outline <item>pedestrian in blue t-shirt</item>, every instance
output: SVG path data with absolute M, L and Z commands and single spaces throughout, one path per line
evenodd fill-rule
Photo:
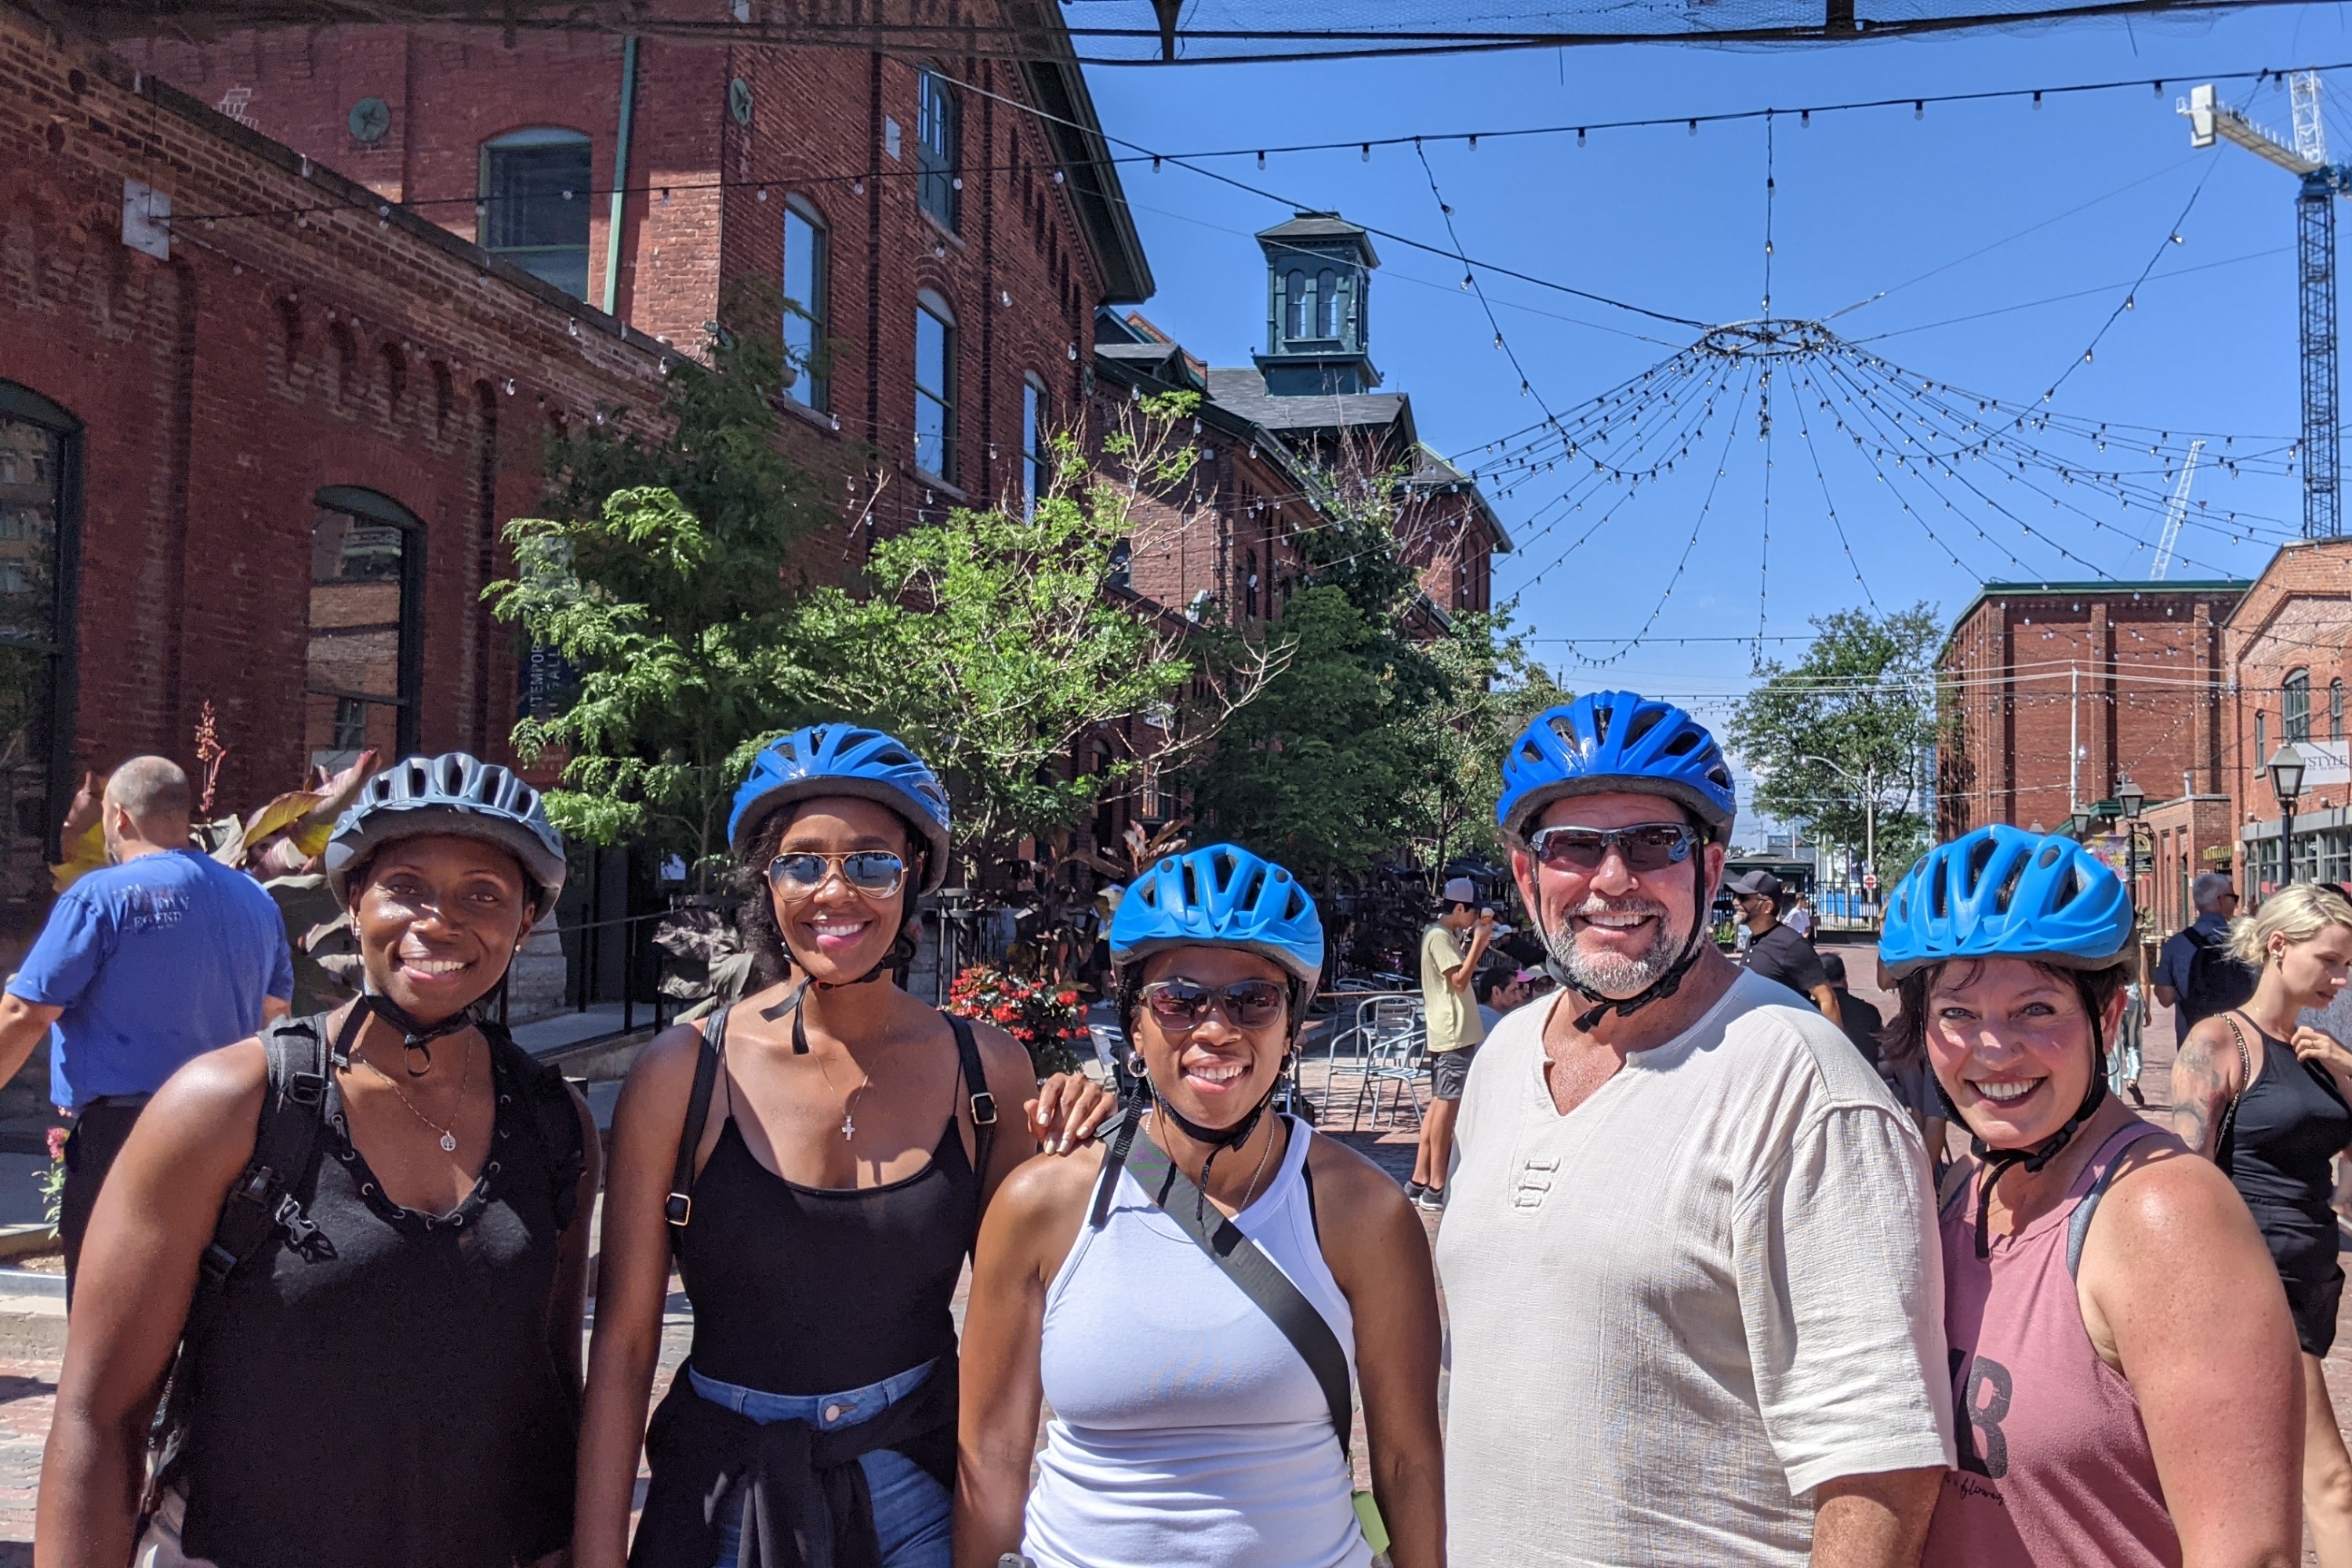
M 67 1147 L 60 1223 L 69 1293 L 83 1233 L 107 1171 L 152 1092 L 187 1059 L 255 1035 L 264 1021 L 289 1013 L 293 973 L 282 920 L 271 898 L 251 878 L 189 848 L 193 799 L 186 774 L 168 758 L 142 755 L 118 767 L 106 785 L 101 817 L 110 866 L 83 877 L 58 897 L 36 943 L 0 998 L 0 1084 L 13 1077 L 45 1037 L 50 1041 L 53 1100 L 77 1116 Z

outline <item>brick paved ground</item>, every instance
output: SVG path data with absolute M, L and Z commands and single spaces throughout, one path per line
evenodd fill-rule
M 41 1448 L 48 1426 L 65 1326 L 56 1300 L 0 1296 L 0 1568 L 29 1568 L 34 1510 Z M 2147 1030 L 2143 1086 L 2150 1118 L 2161 1121 L 2169 1106 L 2169 1080 L 2174 1045 L 2168 1015 Z M 1339 1135 L 1402 1181 L 1410 1174 L 1414 1139 L 1409 1128 L 1382 1128 Z M 655 1396 L 658 1400 L 685 1355 L 691 1324 L 683 1296 L 672 1295 L 666 1319 Z M 2352 1429 L 2352 1318 L 2347 1318 L 2326 1367 L 2339 1422 Z M 1864 981 L 1874 971 L 1867 949 L 1845 948 L 1849 973 Z M 1360 1417 L 1354 1450 L 1361 1484 L 1366 1449 Z M 1891 1013 L 1891 1000 L 1864 985 L 1856 988 Z M 964 1294 L 960 1287 L 954 1308 L 961 1321 Z M 1436 1217 L 1424 1216 L 1433 1236 Z M 2314 1568 L 2316 1560 L 2306 1552 L 2305 1563 Z

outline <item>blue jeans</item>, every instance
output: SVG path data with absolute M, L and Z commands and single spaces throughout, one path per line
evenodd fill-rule
M 860 1456 L 870 1491 L 875 1527 L 885 1568 L 950 1568 L 951 1493 L 929 1473 L 895 1450 L 880 1449 Z M 687 1370 L 696 1394 L 761 1425 L 802 1419 L 821 1431 L 831 1431 L 869 1420 L 919 1389 L 938 1365 L 936 1360 L 856 1391 L 816 1396 L 781 1395 L 715 1380 L 688 1366 Z M 719 1505 L 719 1551 L 715 1568 L 733 1568 L 741 1546 L 740 1504 L 730 1495 Z

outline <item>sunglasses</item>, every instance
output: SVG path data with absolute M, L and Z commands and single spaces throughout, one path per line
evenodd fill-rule
M 767 880 L 778 895 L 804 898 L 817 892 L 835 868 L 856 891 L 873 898 L 887 898 L 898 892 L 905 881 L 906 865 L 901 856 L 888 851 L 865 850 L 842 853 L 793 852 L 778 855 L 767 868 Z
M 1529 848 L 1538 860 L 1552 869 L 1588 872 L 1598 870 L 1613 847 L 1621 855 L 1627 868 L 1637 873 L 1655 872 L 1687 860 L 1699 837 L 1687 825 L 1649 824 L 1614 830 L 1570 826 L 1546 827 L 1530 837 Z
M 1219 1011 L 1233 1026 L 1244 1029 L 1263 1028 L 1284 1018 L 1288 1002 L 1287 987 L 1267 980 L 1246 980 L 1216 990 L 1191 980 L 1177 978 L 1152 983 L 1142 987 L 1139 995 L 1156 1021 L 1165 1029 L 1181 1032 L 1195 1028 L 1204 1022 L 1212 1007 Z

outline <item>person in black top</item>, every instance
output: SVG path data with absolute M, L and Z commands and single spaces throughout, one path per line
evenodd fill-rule
M 38 1562 L 79 1568 L 131 1561 L 236 1568 L 493 1568 L 560 1563 L 569 1543 L 589 1209 L 599 1181 L 595 1130 L 582 1099 L 472 1008 L 499 985 L 532 924 L 551 912 L 565 876 L 564 850 L 531 788 L 502 768 L 457 753 L 405 760 L 371 780 L 334 830 L 326 856 L 327 879 L 354 919 L 367 994 L 340 1008 L 194 1058 L 163 1084 L 132 1131 L 91 1216 L 39 1490 Z M 168 1371 L 171 1393 L 143 1537 L 140 1531 L 142 1460 Z M 305 1152 L 281 1171 L 265 1163 L 290 1146 Z
M 1003 1031 L 952 1019 L 901 990 L 895 973 L 912 954 L 918 894 L 938 889 L 950 868 L 950 802 L 933 770 L 887 733 L 840 722 L 793 731 L 762 751 L 736 797 L 729 830 L 747 898 L 740 920 L 756 963 L 751 994 L 702 1024 L 667 1030 L 634 1063 L 616 1108 L 581 1450 L 573 1563 L 583 1568 L 803 1563 L 827 1560 L 839 1568 L 946 1568 L 949 1560 L 958 1375 L 951 1296 L 990 1195 L 1043 1140 L 1064 1152 L 1115 1108 L 1111 1097 L 1073 1074 L 1040 1085 L 1027 1052 Z M 673 1258 L 694 1310 L 692 1350 L 649 1426 L 646 1420 Z M 629 1533 L 641 1446 L 652 1472 L 633 1545 Z
M 2250 1001 L 2198 1025 L 2181 1045 L 2173 1068 L 2173 1130 L 2190 1149 L 2217 1160 L 2245 1200 L 2276 1261 L 2304 1354 L 2305 1428 L 2304 1476 L 2305 1514 L 2322 1568 L 2352 1568 L 2352 1460 L 2336 1420 L 2322 1363 L 2333 1343 L 2345 1279 L 2332 1197 L 2331 1159 L 2352 1152 L 2352 1054 L 2338 1039 L 2297 1021 L 2304 1008 L 2325 1008 L 2345 986 L 2352 957 L 2352 903 L 2326 886 L 2298 883 L 2272 895 L 2254 916 L 2234 920 L 2229 933 L 2233 955 L 2260 975 Z
M 1782 883 L 1769 872 L 1750 870 L 1725 883 L 1734 898 L 1740 921 L 1751 933 L 1746 965 L 1750 971 L 1809 997 L 1832 1024 L 1840 1023 L 1839 1003 L 1812 946 L 1778 919 Z
M 1874 1005 L 1851 994 L 1843 956 L 1835 952 L 1820 953 L 1819 963 L 1836 1001 L 1836 1016 L 1843 1030 L 1874 1068 L 1881 1066 L 1881 1039 L 1885 1022 L 1883 1014 Z

